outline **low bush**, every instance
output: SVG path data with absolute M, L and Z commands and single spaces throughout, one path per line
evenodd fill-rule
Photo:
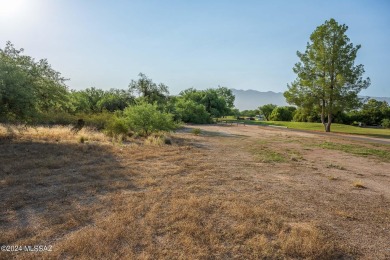
M 201 104 L 198 104 L 194 101 L 190 100 L 186 100 L 180 99 L 176 104 L 176 112 L 178 116 L 182 121 L 187 123 L 204 124 L 211 123 L 212 121 L 210 114 L 207 112 L 205 106 Z
M 284 106 L 286 107 L 276 107 L 272 112 L 269 119 L 272 121 L 291 121 L 293 118 L 294 111 L 297 109 L 294 107 L 290 107 Z
M 104 130 L 105 134 L 112 138 L 117 139 L 124 140 L 126 136 L 129 132 L 129 128 L 124 119 L 116 116 L 115 116 L 111 118 L 111 119 L 106 125 Z
M 125 121 L 129 128 L 137 134 L 146 137 L 150 135 L 155 132 L 162 131 L 171 131 L 177 128 L 178 126 L 173 120 L 173 115 L 169 113 L 160 112 L 156 104 L 141 103 L 137 105 L 128 107 L 123 111 Z
M 71 125 L 77 122 L 78 118 L 76 115 L 68 114 L 70 113 L 64 112 L 51 111 L 49 112 L 41 113 L 34 119 L 33 124 L 48 125 Z
M 102 113 L 90 114 L 77 114 L 77 117 L 84 120 L 85 121 L 85 125 L 90 127 L 95 128 L 98 130 L 102 130 L 105 129 L 106 125 L 110 122 L 113 116 L 113 113 L 107 112 L 100 112 Z
M 195 135 L 197 136 L 198 135 L 201 133 L 201 129 L 197 128 L 194 128 L 194 130 L 193 128 L 191 132 Z
M 390 119 L 383 119 L 382 122 L 382 126 L 385 128 L 390 128 Z

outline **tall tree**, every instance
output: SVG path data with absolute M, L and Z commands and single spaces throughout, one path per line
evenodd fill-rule
M 11 42 L 7 42 L 5 48 L 0 50 L 0 115 L 1 119 L 30 121 L 40 112 L 46 112 L 49 110 L 63 110 L 66 105 L 67 87 L 65 84 L 66 79 L 62 77 L 60 73 L 51 68 L 47 60 L 43 59 L 37 62 L 31 57 L 23 54 L 23 49 L 16 49 Z
M 260 106 L 259 109 L 260 112 L 266 119 L 268 121 L 270 120 L 270 116 L 272 112 L 277 106 L 273 104 L 265 104 L 267 105 Z
M 169 91 L 167 86 L 162 83 L 158 84 L 155 83 L 143 73 L 139 73 L 138 77 L 141 77 L 136 81 L 132 80 L 129 85 L 129 89 L 131 93 L 135 92 L 145 100 L 146 102 L 150 103 L 159 102 L 157 103 L 165 102 L 167 99 L 167 95 L 169 95 Z
M 297 52 L 300 62 L 296 63 L 293 70 L 297 75 L 297 79 L 288 86 L 288 90 L 284 94 L 288 103 L 297 105 L 299 107 L 314 110 L 321 114 L 321 121 L 324 125 L 325 131 L 330 132 L 334 114 L 340 111 L 349 110 L 357 107 L 361 104 L 357 94 L 363 89 L 367 88 L 370 84 L 370 78 L 363 79 L 364 69 L 363 65 L 355 65 L 355 61 L 360 45 L 353 46 L 346 34 L 348 27 L 345 25 L 339 25 L 333 18 L 323 24 L 317 27 L 315 31 L 311 34 L 309 42 L 304 53 Z
M 234 101 L 234 95 L 232 95 L 231 91 L 223 87 L 219 87 L 218 89 L 214 89 L 198 90 L 192 88 L 182 91 L 179 95 L 186 100 L 191 100 L 198 104 L 202 104 L 205 108 L 207 112 L 213 117 L 220 117 L 228 115 L 231 111 L 232 106 Z
M 226 88 L 228 87 L 218 86 L 218 88 L 216 89 L 218 96 L 223 97 L 225 100 L 228 108 L 230 109 L 234 109 L 234 105 L 235 97 L 231 89 Z

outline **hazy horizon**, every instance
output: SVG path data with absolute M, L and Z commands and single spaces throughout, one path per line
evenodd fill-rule
M 38 59 L 47 58 L 50 64 L 65 77 L 71 79 L 67 83 L 71 89 L 83 89 L 93 87 L 105 89 L 114 88 L 127 88 L 129 82 L 142 72 L 158 83 L 162 82 L 169 86 L 171 94 L 177 94 L 182 90 L 192 87 L 200 89 L 222 86 L 235 89 L 282 92 L 287 89 L 286 85 L 296 79 L 291 67 L 299 60 L 295 51 L 304 51 L 311 33 L 326 20 L 334 18 L 340 23 L 349 26 L 347 34 L 354 45 L 362 44 L 356 62 L 365 66 L 365 77 L 371 77 L 371 86 L 360 94 L 366 96 L 389 96 L 387 64 L 390 59 L 389 45 L 390 37 L 390 1 L 297 1 L 293 2 L 281 1 L 266 2 L 256 1 L 235 2 L 231 1 L 199 1 L 193 2 L 171 1 L 117 1 L 113 2 L 99 1 L 82 1 L 16 0 L 10 1 L 0 0 L 0 47 L 4 48 L 6 41 L 11 41 L 17 48 L 25 48 L 25 54 Z

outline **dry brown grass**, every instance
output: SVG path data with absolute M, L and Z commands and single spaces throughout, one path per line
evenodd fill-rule
M 357 188 L 365 189 L 367 188 L 361 180 L 358 180 L 353 182 L 353 186 Z
M 20 141 L 36 141 L 59 142 L 80 142 L 80 138 L 84 138 L 85 141 L 98 142 L 100 143 L 109 141 L 109 139 L 102 133 L 86 127 L 81 129 L 80 131 L 76 133 L 72 130 L 72 126 L 61 126 L 45 127 L 41 126 L 33 127 L 0 124 L 0 139 L 14 139 Z
M 336 221 L 344 221 L 338 208 L 353 211 L 357 205 L 348 204 L 350 197 L 341 198 L 342 203 L 333 202 L 332 207 L 322 204 L 334 197 L 330 182 L 319 175 L 315 175 L 328 190 L 318 190 L 318 185 L 303 186 L 294 180 L 286 180 L 302 173 L 306 163 L 305 155 L 297 152 L 297 147 L 280 150 L 284 157 L 296 155 L 299 160 L 287 160 L 279 164 L 259 163 L 254 155 L 245 148 L 253 139 L 223 135 L 195 136 L 190 133 L 175 133 L 171 138 L 172 145 L 155 144 L 153 139 L 150 146 L 139 142 L 115 144 L 99 133 L 91 131 L 73 135 L 68 128 L 44 128 L 17 130 L 12 138 L 7 138 L 7 132 L 2 125 L 0 147 L 0 194 L 3 204 L 0 210 L 0 244 L 15 245 L 54 245 L 51 253 L 0 252 L 0 259 L 12 258 L 29 259 L 33 257 L 71 259 L 229 259 L 330 259 L 355 257 L 362 253 L 353 243 L 344 239 L 326 224 L 330 221 L 348 233 L 349 229 Z M 370 220 L 377 224 L 389 213 L 385 208 L 372 212 L 376 216 Z M 275 143 L 281 141 L 283 137 L 276 136 L 269 149 L 276 150 Z M 88 141 L 79 143 L 80 135 L 88 136 Z M 382 198 L 382 206 L 388 205 L 387 198 Z M 373 210 L 366 204 L 361 202 L 366 209 Z M 311 211 L 314 206 L 316 215 Z M 373 208 L 378 205 L 371 202 Z

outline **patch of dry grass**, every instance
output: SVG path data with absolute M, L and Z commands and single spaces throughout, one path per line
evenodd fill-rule
M 72 130 L 72 126 L 61 126 L 45 127 L 41 126 L 33 127 L 29 127 L 13 125 L 8 125 L 0 124 L 0 139 L 7 139 L 9 140 L 14 139 L 20 141 L 34 141 L 59 142 L 63 141 L 70 142 L 82 142 L 79 140 L 83 139 L 85 141 L 93 141 L 101 143 L 107 142 L 110 140 L 102 133 L 94 130 L 90 128 L 85 127 L 76 133 Z
M 207 138 L 186 134 L 176 134 L 171 137 L 171 145 L 154 145 L 155 140 L 150 141 L 152 145 L 124 144 L 120 146 L 113 144 L 105 136 L 93 131 L 79 134 L 88 137 L 88 142 L 78 143 L 79 136 L 69 133 L 69 128 L 49 128 L 27 129 L 22 131 L 14 130 L 16 136 L 9 140 L 0 142 L 0 194 L 4 206 L 0 208 L 0 240 L 2 244 L 32 245 L 36 244 L 53 245 L 53 253 L 34 253 L 34 257 L 50 258 L 103 259 L 195 259 L 206 258 L 229 259 L 233 258 L 250 259 L 333 259 L 353 256 L 350 251 L 339 245 L 332 233 L 313 222 L 297 217 L 300 211 L 284 201 L 293 195 L 270 190 L 278 181 L 266 183 L 265 179 L 254 179 L 244 170 L 252 169 L 256 173 L 257 166 L 246 163 L 244 169 L 240 163 L 241 159 L 230 153 L 242 144 L 236 137 L 234 145 L 226 143 L 217 152 L 212 146 L 200 145 L 196 140 Z M 7 259 L 11 257 L 29 259 L 33 254 L 24 252 L 14 253 L 0 252 L 0 258 Z M 284 159 L 289 155 L 301 156 L 286 150 L 282 155 Z M 209 136 L 210 140 L 227 137 Z M 2 125 L 1 132 L 3 136 L 7 134 Z M 297 198 L 305 197 L 297 191 Z M 291 165 L 297 166 L 290 160 L 286 160 Z
M 253 208 L 253 203 L 247 205 L 235 198 L 217 198 L 205 195 L 201 196 L 174 194 L 167 195 L 164 191 L 157 189 L 144 194 L 130 197 L 124 194 L 117 194 L 115 199 L 115 212 L 89 226 L 84 229 L 74 232 L 61 241 L 57 246 L 62 249 L 52 255 L 59 258 L 67 256 L 95 258 L 145 258 L 149 259 L 206 258 L 213 256 L 219 258 L 285 258 L 291 257 L 320 259 L 328 259 L 336 256 L 333 242 L 327 241 L 325 234 L 309 224 L 306 228 L 292 226 L 286 223 L 277 215 L 259 206 Z
M 361 180 L 356 180 L 358 181 L 354 181 L 353 184 L 354 187 L 362 189 L 366 189 L 367 188 Z
M 346 168 L 340 165 L 334 163 L 330 163 L 326 165 L 326 168 L 332 168 L 340 170 L 346 170 Z

